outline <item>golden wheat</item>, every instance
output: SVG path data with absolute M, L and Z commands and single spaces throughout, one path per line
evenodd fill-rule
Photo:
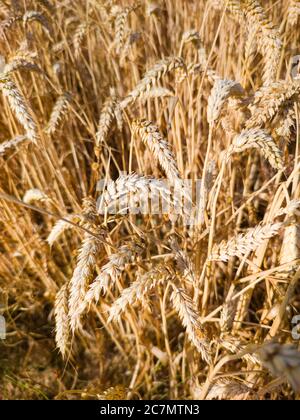
M 6 374 L 0 374 L 1 399 L 120 399 L 295 400 L 299 391 L 299 280 L 299 218 L 300 214 L 299 141 L 299 1 L 245 0 L 152 1 L 106 0 L 96 1 L 0 0 L 0 100 L 1 104 L 0 127 L 0 329 L 5 320 L 6 338 L 0 330 L 0 350 Z

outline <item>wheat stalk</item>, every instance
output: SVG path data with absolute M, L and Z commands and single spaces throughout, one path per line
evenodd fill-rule
M 2 15 L 7 16 L 10 14 L 10 7 L 6 5 L 3 1 L 1 1 L 0 6 L 0 10 Z

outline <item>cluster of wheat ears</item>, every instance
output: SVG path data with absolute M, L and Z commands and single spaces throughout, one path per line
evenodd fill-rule
M 300 131 L 299 114 L 300 84 L 299 49 L 300 33 L 300 0 L 160 0 L 135 2 L 128 0 L 0 0 L 0 47 L 0 166 L 0 255 L 1 313 L 6 321 L 6 339 L 1 341 L 0 380 L 1 395 L 7 398 L 62 398 L 295 399 L 300 392 L 300 359 L 297 322 L 300 306 L 300 183 Z M 148 194 L 168 201 L 169 212 L 143 213 L 122 208 L 123 197 L 128 196 L 135 210 Z M 189 180 L 191 206 L 178 215 L 174 211 L 175 190 Z M 195 211 L 192 225 L 185 218 Z M 119 212 L 110 211 L 119 204 Z M 99 193 L 99 180 L 104 188 Z

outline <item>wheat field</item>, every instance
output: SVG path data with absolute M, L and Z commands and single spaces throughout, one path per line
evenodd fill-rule
M 300 397 L 300 228 L 300 120 L 300 1 L 292 0 L 123 0 L 0 0 L 0 54 L 0 225 L 0 399 L 43 399 L 254 400 L 294 400 Z

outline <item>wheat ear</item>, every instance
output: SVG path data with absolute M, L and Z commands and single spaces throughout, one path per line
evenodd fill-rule
M 162 87 L 154 87 L 149 90 L 143 93 L 139 98 L 142 102 L 143 103 L 148 99 L 159 98 L 174 97 L 174 92 L 166 88 Z
M 55 224 L 50 233 L 47 239 L 48 244 L 52 247 L 53 245 L 60 237 L 64 232 L 70 229 L 74 228 L 73 222 L 75 224 L 79 222 L 81 219 L 81 215 L 72 214 L 71 215 L 67 215 L 63 218 L 67 220 L 60 220 Z M 68 223 L 69 221 L 73 223 L 71 223 Z
M 65 92 L 57 98 L 51 113 L 48 124 L 47 123 L 46 131 L 48 134 L 53 135 L 56 131 L 58 127 L 60 122 L 65 116 L 69 108 L 69 105 L 71 101 L 72 97 L 69 92 Z
M 32 141 L 36 143 L 38 135 L 37 134 L 37 128 L 35 123 L 31 115 L 31 111 L 26 103 L 24 98 L 19 91 L 16 85 L 10 78 L 8 75 L 0 75 L 0 87 L 5 97 L 7 97 L 9 103 L 12 110 L 15 114 L 18 120 L 24 128 L 26 132 L 27 137 Z
M 172 283 L 173 290 L 171 294 L 171 300 L 174 306 L 174 308 L 178 314 L 181 321 L 186 330 L 187 335 L 189 339 L 194 345 L 200 353 L 202 358 L 205 362 L 210 363 L 211 361 L 211 357 L 208 343 L 205 337 L 203 332 L 203 328 L 200 322 L 200 316 L 197 312 L 192 300 L 188 295 L 186 291 L 178 287 Z
M 69 333 L 70 329 L 68 313 L 68 286 L 66 283 L 59 291 L 56 296 L 54 308 L 55 318 L 55 338 L 56 344 L 61 353 L 63 358 L 65 358 L 67 352 L 68 346 Z
M 295 261 L 300 258 L 300 226 L 295 222 L 290 225 L 285 227 L 280 256 L 280 265 L 284 265 L 288 263 L 291 263 L 290 267 L 287 268 L 284 273 L 285 277 L 290 277 L 293 272 L 297 269 L 299 265 Z M 281 274 L 282 277 L 282 271 Z
M 77 259 L 77 263 L 70 282 L 69 311 L 70 326 L 73 334 L 80 324 L 80 320 L 77 315 L 78 313 L 78 309 L 84 299 L 87 285 L 93 273 L 95 267 L 97 255 L 101 247 L 101 243 L 98 238 L 87 232 L 85 232 L 81 247 Z M 94 227 L 94 222 L 96 219 L 96 206 L 94 200 L 90 198 L 85 198 L 83 205 L 83 216 L 86 221 L 83 226 L 96 235 L 98 233 L 98 229 Z
M 13 27 L 15 23 L 22 21 L 22 15 L 21 15 L 17 14 L 19 15 L 10 16 L 3 20 L 0 24 L 0 33 L 2 33 L 9 29 Z
M 137 85 L 128 95 L 121 103 L 121 107 L 124 108 L 126 107 L 148 91 L 167 73 L 180 67 L 184 67 L 184 63 L 181 57 L 168 57 L 156 63 L 150 70 L 148 70 L 144 76 Z
M 297 24 L 300 14 L 300 1 L 296 0 L 289 0 L 288 13 L 287 21 L 289 26 L 293 28 Z
M 117 280 L 121 275 L 125 269 L 127 265 L 131 263 L 137 255 L 142 252 L 142 248 L 137 244 L 131 244 L 129 245 L 124 245 L 119 248 L 117 252 L 109 256 L 108 261 L 101 269 L 100 272 L 93 282 L 90 285 L 88 290 L 85 295 L 84 299 L 81 304 L 78 308 L 76 316 L 79 318 L 82 314 L 93 302 L 98 303 L 101 293 L 106 293 L 109 287 L 113 287 Z
M 45 11 L 49 12 L 50 16 L 51 15 L 55 12 L 55 6 L 50 3 L 50 1 L 46 0 L 37 0 L 37 1 L 40 5 Z
M 162 199 L 162 210 L 164 211 L 168 210 L 168 215 L 172 218 L 174 211 L 185 214 L 186 209 L 182 204 L 181 198 L 176 195 L 172 196 L 172 192 L 168 186 L 164 181 L 155 178 L 145 177 L 135 174 L 131 174 L 129 175 L 122 175 L 115 181 L 108 182 L 108 186 L 99 199 L 97 209 L 99 214 L 123 214 L 127 212 L 130 207 L 136 208 L 136 205 L 139 204 L 141 212 L 145 209 L 149 210 L 149 201 L 151 198 L 151 203 L 158 203 L 158 200 Z
M 278 170 L 282 170 L 284 166 L 281 152 L 277 146 L 274 140 L 265 130 L 257 129 L 252 129 L 248 130 L 243 130 L 242 133 L 235 137 L 232 144 L 228 154 L 235 153 L 239 153 L 244 151 L 248 149 L 255 148 L 259 149 L 267 160 L 268 160 L 272 167 Z
M 5 66 L 3 73 L 8 74 L 21 70 L 34 71 L 39 72 L 43 72 L 35 62 L 34 59 L 36 59 L 37 55 L 37 54 L 29 51 L 25 51 L 21 49 L 21 50 L 14 55 Z
M 32 10 L 28 10 L 23 16 L 23 23 L 25 27 L 29 24 L 28 23 L 36 21 L 37 22 L 43 27 L 50 38 L 53 38 L 53 30 L 47 17 L 42 13 Z
M 282 109 L 278 114 L 274 122 L 275 130 L 276 134 L 280 137 L 288 144 L 293 140 L 293 133 L 296 132 L 296 122 L 297 118 L 294 105 L 291 101 L 291 104 L 286 104 L 285 108 Z
M 127 393 L 126 388 L 122 385 L 116 385 L 118 386 L 111 387 L 106 390 L 100 394 L 97 395 L 99 401 L 100 400 L 126 400 L 126 397 Z
M 181 180 L 178 168 L 173 153 L 169 144 L 162 135 L 159 130 L 158 127 L 151 122 L 144 119 L 145 120 L 134 120 L 132 124 L 132 130 L 134 134 L 139 134 L 139 135 L 143 142 L 149 149 L 158 161 L 165 172 L 169 181 L 173 184 Z
M 179 272 L 181 277 L 186 281 L 192 284 L 196 285 L 196 275 L 193 263 L 187 253 L 179 247 L 178 243 L 174 240 L 171 243 L 171 245 L 172 251 L 176 262 L 177 268 Z
M 171 276 L 169 270 L 163 266 L 159 266 L 146 273 L 138 276 L 137 280 L 134 281 L 128 288 L 124 289 L 120 297 L 114 302 L 109 311 L 109 315 L 108 322 L 119 319 L 121 315 L 126 309 L 128 305 L 132 305 L 137 302 L 145 303 L 145 300 L 149 294 L 153 289 L 157 287 L 161 284 L 166 283 Z
M 252 102 L 249 106 L 252 116 L 246 123 L 246 128 L 248 129 L 262 127 L 269 121 L 282 109 L 286 108 L 287 103 L 289 103 L 289 107 L 292 107 L 293 103 L 298 99 L 300 91 L 300 81 L 296 80 L 292 82 L 281 81 L 272 83 L 256 91 Z
M 119 56 L 124 46 L 125 42 L 126 26 L 127 28 L 128 18 L 129 14 L 134 10 L 134 7 L 127 7 L 123 9 L 122 9 L 116 14 L 115 19 L 115 37 L 114 42 L 116 50 L 116 52 Z
M 91 277 L 96 263 L 96 257 L 100 249 L 100 242 L 93 236 L 87 233 L 86 233 L 79 251 L 76 267 L 71 278 L 70 283 L 69 311 L 70 325 L 73 332 L 79 327 L 80 321 L 78 317 L 78 309 L 84 299 L 87 284 Z
M 244 16 L 243 12 L 241 8 L 241 0 L 212 0 L 212 4 L 215 9 L 222 11 L 226 5 L 226 12 L 230 13 L 234 17 L 239 18 L 237 19 L 242 19 Z
M 240 353 L 245 351 L 246 345 L 241 343 L 241 339 L 231 336 L 227 335 L 226 339 L 220 339 L 218 340 L 220 345 L 225 349 L 231 353 L 234 354 Z M 242 356 L 242 359 L 254 365 L 259 363 L 259 359 L 255 354 L 247 353 Z
M 218 79 L 215 83 L 208 100 L 207 113 L 207 118 L 210 125 L 211 125 L 218 120 L 221 114 L 224 105 L 227 99 L 231 96 L 239 96 L 243 95 L 244 91 L 241 85 L 234 81 L 230 80 L 226 80 Z
M 34 188 L 35 189 L 30 189 L 26 191 L 23 197 L 23 202 L 27 204 L 30 204 L 37 201 L 44 202 L 49 200 L 49 198 L 45 193 L 38 189 Z
M 103 107 L 101 111 L 97 130 L 96 135 L 96 147 L 98 148 L 102 143 L 106 141 L 111 128 L 112 124 L 115 118 L 119 124 L 119 129 L 121 129 L 122 123 L 122 112 L 120 109 L 117 98 L 116 91 L 113 87 L 110 90 L 110 95 L 105 101 Z
M 283 226 L 283 223 L 271 223 L 269 224 L 256 226 L 255 228 L 249 229 L 247 233 L 238 235 L 239 236 L 234 237 L 227 242 L 224 241 L 217 245 L 215 245 L 212 254 L 209 258 L 209 260 L 214 261 L 221 261 L 226 262 L 232 257 L 237 257 L 241 258 L 251 252 L 257 249 L 266 239 L 270 239 L 278 234 L 280 230 Z
M 5 153 L 11 149 L 16 148 L 17 146 L 27 142 L 29 139 L 25 136 L 18 136 L 14 138 L 0 143 L 0 157 L 4 155 L 5 155 Z
M 83 22 L 79 24 L 76 29 L 73 37 L 74 53 L 76 59 L 78 59 L 80 55 L 82 44 L 88 28 L 88 26 L 86 22 Z
M 249 28 L 255 28 L 258 35 L 258 44 L 260 51 L 264 57 L 264 65 L 263 82 L 267 85 L 276 80 L 277 73 L 280 61 L 280 59 L 282 44 L 280 37 L 279 30 L 276 28 L 268 17 L 265 11 L 258 0 L 241 0 L 241 7 L 245 15 Z
M 222 400 L 249 400 L 249 393 L 250 395 L 250 400 L 252 394 L 254 399 L 256 395 L 253 395 L 253 390 L 240 382 L 232 380 L 226 379 L 220 379 L 213 383 L 209 392 L 207 395 L 206 400 L 215 400 L 213 399 Z

